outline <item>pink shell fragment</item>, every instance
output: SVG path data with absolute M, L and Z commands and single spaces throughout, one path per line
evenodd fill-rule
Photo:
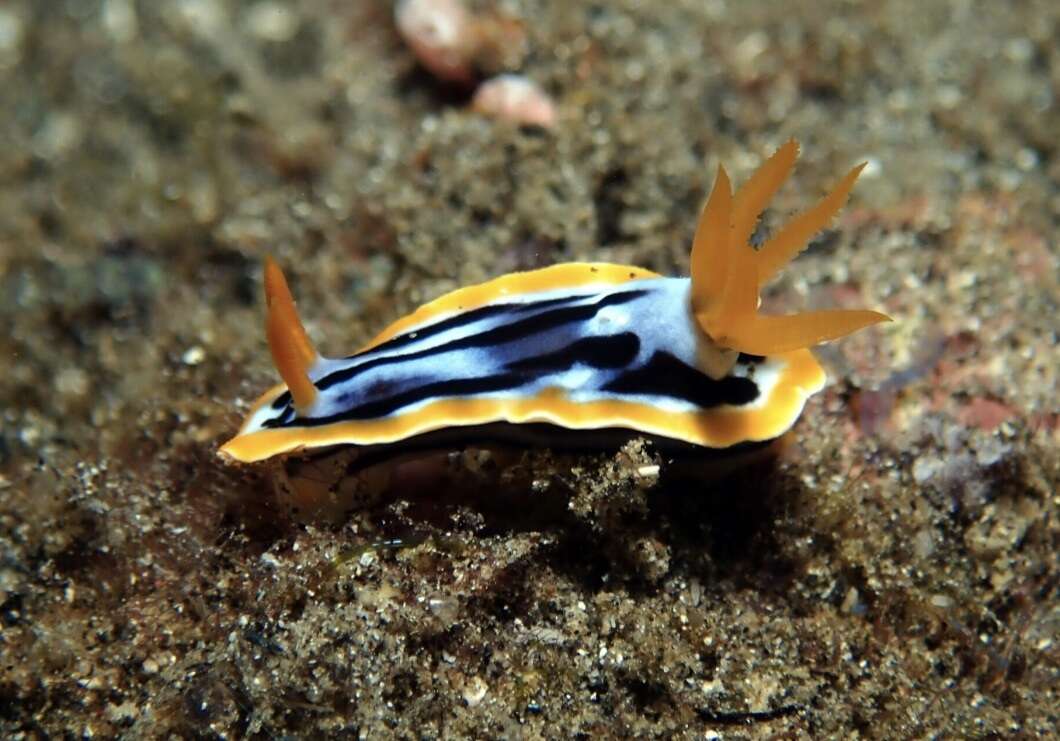
M 470 85 L 474 79 L 473 59 L 478 45 L 478 31 L 468 11 L 459 0 L 399 0 L 395 7 L 395 21 L 399 32 L 420 63 L 432 74 L 441 80 L 454 83 Z
M 474 110 L 498 119 L 521 125 L 534 125 L 546 128 L 555 126 L 557 115 L 555 106 L 549 95 L 539 86 L 531 80 L 520 75 L 504 74 L 483 82 L 475 92 L 471 105 Z

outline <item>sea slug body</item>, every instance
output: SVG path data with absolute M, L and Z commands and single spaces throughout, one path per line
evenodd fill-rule
M 826 375 L 808 348 L 889 318 L 869 310 L 836 310 L 777 316 L 758 314 L 760 288 L 786 265 L 843 205 L 862 167 L 853 168 L 819 204 L 792 219 L 757 250 L 749 245 L 758 217 L 794 166 L 799 146 L 793 140 L 783 146 L 734 194 L 722 167 L 697 227 L 691 253 L 691 277 L 668 278 L 637 267 L 604 263 L 569 263 L 504 276 L 442 296 L 392 324 L 356 353 L 340 359 L 319 356 L 302 326 L 282 272 L 272 259 L 265 261 L 266 336 L 283 383 L 267 391 L 254 404 L 238 434 L 219 449 L 226 459 L 244 462 L 335 446 L 384 446 L 410 443 L 445 430 L 468 435 L 498 427 L 539 431 L 574 432 L 590 442 L 617 431 L 700 448 L 721 450 L 778 438 L 796 422 L 808 397 L 823 387 Z

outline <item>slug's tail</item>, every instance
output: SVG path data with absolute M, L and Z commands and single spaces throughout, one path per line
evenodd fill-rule
M 308 375 L 309 370 L 320 358 L 300 320 L 284 274 L 270 255 L 265 261 L 264 274 L 265 299 L 267 307 L 266 334 L 274 364 L 290 391 L 295 407 L 299 414 L 307 410 L 317 398 L 318 391 Z

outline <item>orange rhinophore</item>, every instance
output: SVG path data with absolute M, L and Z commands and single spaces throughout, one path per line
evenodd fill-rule
M 266 319 L 266 336 L 274 364 L 291 393 L 294 405 L 301 415 L 316 401 L 318 392 L 308 375 L 309 369 L 318 362 L 319 356 L 312 344 L 300 320 L 286 280 L 280 268 L 270 256 L 265 260 L 264 281 L 267 312 Z
M 779 149 L 733 197 L 726 171 L 721 167 L 713 191 L 701 217 L 694 243 L 692 258 L 693 305 L 700 325 L 718 346 L 741 352 L 767 356 L 810 346 L 841 337 L 873 324 L 890 320 L 886 315 L 870 310 L 829 310 L 782 316 L 758 315 L 759 289 L 804 248 L 813 234 L 825 226 L 844 203 L 864 164 L 852 169 L 834 190 L 810 210 L 796 217 L 756 251 L 748 244 L 757 220 L 769 200 L 790 173 L 798 152 L 798 144 L 792 140 Z

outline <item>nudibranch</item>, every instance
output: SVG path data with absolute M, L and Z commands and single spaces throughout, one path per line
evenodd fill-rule
M 824 387 L 825 373 L 808 348 L 890 318 L 870 310 L 830 310 L 779 316 L 759 315 L 760 291 L 842 207 L 863 166 L 854 167 L 817 205 L 792 219 L 757 249 L 750 243 L 760 214 L 790 173 L 798 153 L 798 143 L 789 140 L 734 195 L 725 169 L 721 167 L 694 234 L 690 277 L 670 278 L 637 267 L 604 263 L 569 263 L 505 276 L 443 295 L 390 325 L 355 354 L 339 359 L 320 356 L 303 327 L 282 271 L 270 258 L 265 261 L 266 334 L 274 363 L 283 381 L 256 400 L 238 434 L 219 449 L 224 458 L 242 463 L 335 446 L 379 446 L 423 440 L 444 430 L 467 433 L 500 427 L 545 430 L 561 435 L 576 430 L 586 441 L 612 439 L 616 431 L 700 449 L 721 449 L 778 438 L 796 422 L 808 397 Z

